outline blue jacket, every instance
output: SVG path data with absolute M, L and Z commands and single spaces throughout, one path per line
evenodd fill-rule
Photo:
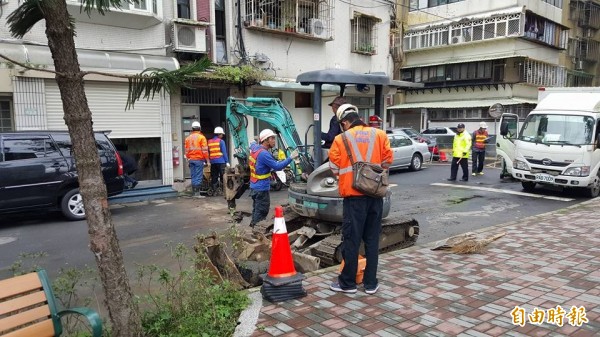
M 271 152 L 266 149 L 264 151 L 260 152 L 257 159 L 256 166 L 256 174 L 265 174 L 271 171 L 279 171 L 283 169 L 290 164 L 292 160 L 291 158 L 287 158 L 281 161 L 276 161 Z M 250 182 L 250 188 L 254 190 L 261 191 L 269 191 L 270 187 L 270 178 L 269 178 L 259 180 L 255 183 Z M 260 147 L 255 147 L 256 150 L 260 149 Z
M 223 155 L 221 158 L 212 159 L 210 160 L 211 164 L 224 164 L 228 163 L 228 155 L 225 143 L 223 139 L 220 139 L 220 150 Z M 218 136 L 214 136 L 213 139 L 218 139 Z
M 341 129 L 338 121 L 336 116 L 334 115 L 331 119 L 330 121 L 329 130 L 327 133 L 321 133 L 321 139 L 326 142 L 325 143 L 322 147 L 329 148 L 330 148 L 333 141 L 338 134 L 341 134 Z

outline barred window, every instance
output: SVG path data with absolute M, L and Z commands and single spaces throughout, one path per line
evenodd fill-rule
M 13 130 L 12 123 L 13 125 L 11 107 L 11 103 L 8 99 L 0 98 L 0 131 L 11 131 Z
M 351 21 L 351 52 L 369 55 L 375 55 L 377 52 L 377 25 L 381 20 L 373 17 L 360 14 L 355 14 L 354 18 Z

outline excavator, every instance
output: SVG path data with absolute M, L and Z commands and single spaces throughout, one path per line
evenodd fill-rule
M 235 200 L 241 197 L 249 186 L 249 168 L 250 144 L 247 131 L 248 118 L 253 118 L 270 124 L 277 135 L 280 148 L 289 156 L 293 150 L 299 150 L 300 156 L 291 163 L 291 170 L 294 174 L 294 181 L 290 183 L 288 191 L 288 210 L 284 215 L 295 258 L 305 262 L 300 271 L 307 271 L 342 263 L 341 248 L 342 237 L 341 232 L 343 201 L 339 194 L 338 181 L 326 162 L 321 164 L 320 159 L 327 156 L 322 151 L 320 144 L 320 126 L 316 123 L 310 126 L 314 128 L 315 145 L 302 144 L 292 116 L 279 99 L 271 98 L 250 97 L 244 99 L 231 97 L 227 100 L 226 117 L 229 130 L 233 140 L 233 155 L 239 163 L 224 174 L 224 193 L 231 211 L 235 210 Z M 389 190 L 384 200 L 382 233 L 380 237 L 380 253 L 410 246 L 418 239 L 419 227 L 416 220 L 408 218 L 390 216 L 391 192 Z M 356 74 L 348 71 L 328 70 L 319 72 L 318 81 L 325 75 L 324 82 L 340 86 L 343 90 L 347 84 L 364 85 L 374 85 L 377 93 L 381 93 L 381 87 L 391 81 L 385 75 Z M 315 85 L 314 101 L 319 103 L 312 108 L 320 115 L 320 108 L 322 83 L 310 82 Z M 263 220 L 254 227 L 253 231 L 265 234 L 272 228 L 272 220 Z M 379 103 L 376 96 L 376 111 Z

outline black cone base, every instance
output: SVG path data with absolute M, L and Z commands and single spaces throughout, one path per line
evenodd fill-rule
M 261 288 L 261 293 L 265 299 L 271 302 L 279 302 L 303 297 L 307 295 L 307 293 L 302 285 L 303 276 L 300 272 L 295 275 L 290 277 L 278 278 L 274 278 L 267 275 L 260 275 L 263 279 L 263 284 Z

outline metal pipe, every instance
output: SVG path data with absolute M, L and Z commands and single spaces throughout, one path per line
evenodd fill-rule
M 313 114 L 314 130 L 313 128 L 314 142 L 314 164 L 313 168 L 317 169 L 316 168 L 320 166 L 322 162 L 321 139 L 321 118 L 322 90 L 322 83 L 315 83 L 314 86 Z

